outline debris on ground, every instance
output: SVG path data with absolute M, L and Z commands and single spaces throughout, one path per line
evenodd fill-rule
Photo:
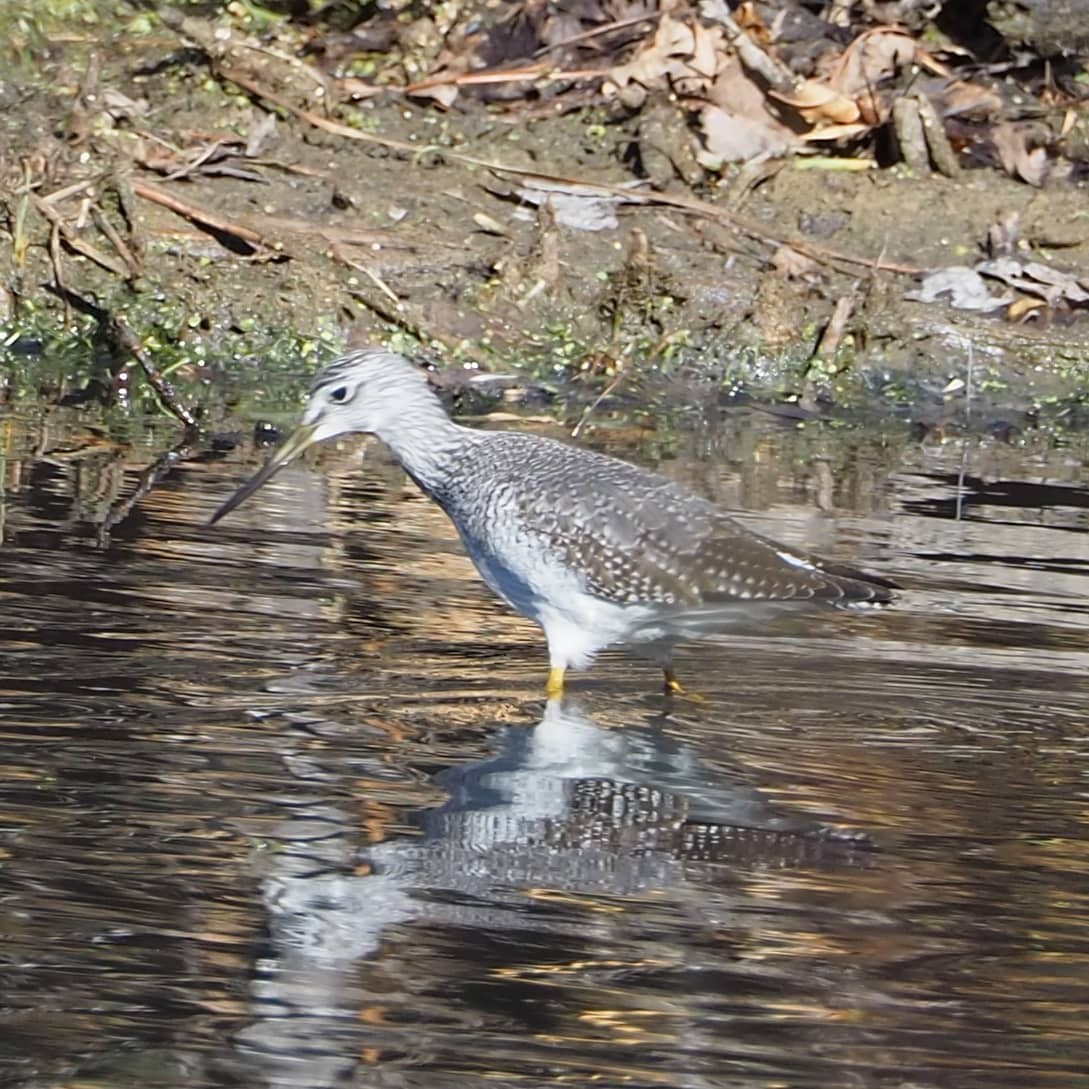
M 841 392 L 856 374 L 919 366 L 920 320 L 932 331 L 973 310 L 971 336 L 1000 344 L 1002 324 L 1045 331 L 1039 351 L 1084 359 L 1089 222 L 1083 209 L 1089 148 L 1089 16 L 1068 0 L 992 3 L 619 0 L 452 0 L 447 4 L 184 3 L 173 9 L 95 0 L 12 0 L 0 17 L 8 60 L 0 97 L 0 322 L 20 344 L 62 328 L 91 331 L 123 318 L 136 350 L 173 374 L 207 376 L 216 353 L 252 360 L 286 332 L 297 353 L 347 339 L 400 338 L 478 363 L 520 361 L 539 372 L 587 380 L 590 398 L 635 387 L 639 372 L 671 377 L 700 367 L 710 380 L 736 382 L 770 374 L 787 395 L 808 397 L 816 358 Z

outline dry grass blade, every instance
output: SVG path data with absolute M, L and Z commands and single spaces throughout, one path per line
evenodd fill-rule
M 91 212 L 97 227 L 109 240 L 128 268 L 128 279 L 134 279 L 141 274 L 141 263 L 122 238 L 119 233 L 102 210 L 97 204 L 91 204 Z
M 68 248 L 92 261 L 102 268 L 123 278 L 127 278 L 129 271 L 125 265 L 104 253 L 92 244 L 85 241 L 69 228 L 57 211 L 36 194 L 30 194 L 30 198 L 36 210 L 56 229 L 64 243 Z

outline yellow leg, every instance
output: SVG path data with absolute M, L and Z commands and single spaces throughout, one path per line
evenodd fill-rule
M 674 695 L 682 694 L 685 690 L 677 678 L 671 666 L 664 668 L 664 689 L 667 694 Z
M 565 668 L 558 666 L 551 666 L 549 672 L 545 687 L 546 695 L 551 699 L 561 697 L 564 691 L 564 686 Z

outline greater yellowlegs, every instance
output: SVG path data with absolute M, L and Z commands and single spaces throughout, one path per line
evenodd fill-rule
M 607 456 L 536 435 L 465 428 L 450 419 L 421 371 L 400 355 L 378 348 L 363 348 L 336 359 L 316 375 L 301 422 L 261 469 L 213 514 L 212 523 L 226 515 L 311 444 L 349 432 L 372 433 L 382 440 L 421 490 L 436 501 L 451 519 L 484 582 L 516 611 L 538 623 L 545 635 L 551 660 L 546 689 L 550 697 L 562 694 L 566 670 L 586 668 L 600 650 L 612 644 L 628 644 L 663 667 L 667 690 L 680 691 L 672 666 L 672 645 L 803 605 L 863 606 L 891 601 L 889 583 L 782 545 L 747 530 L 714 505 L 664 477 Z

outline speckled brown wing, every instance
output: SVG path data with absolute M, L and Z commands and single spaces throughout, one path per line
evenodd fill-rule
M 819 558 L 791 549 L 749 531 L 723 513 L 708 505 L 697 518 L 689 505 L 683 532 L 675 522 L 667 528 L 643 532 L 619 569 L 616 562 L 595 565 L 592 591 L 611 600 L 633 601 L 631 590 L 636 589 L 639 601 L 652 601 L 677 611 L 751 607 L 764 603 L 880 604 L 892 600 L 891 587 L 852 569 L 826 564 Z
M 706 614 L 731 609 L 753 611 L 762 603 L 876 603 L 890 600 L 888 588 L 862 574 L 839 568 L 748 531 L 714 505 L 664 477 L 602 455 L 545 440 L 501 432 L 492 437 L 485 452 L 493 482 L 489 504 L 512 503 L 518 510 L 518 523 L 536 538 L 539 551 L 581 575 L 588 591 L 598 598 L 623 605 L 652 605 L 674 617 L 694 610 Z M 497 509 L 491 513 L 493 526 L 504 521 Z
M 594 525 L 594 532 L 555 540 L 567 560 L 584 571 L 592 594 L 624 604 L 652 603 L 670 612 L 775 603 L 879 604 L 891 600 L 890 586 L 847 567 L 832 564 L 749 531 L 712 504 L 661 477 L 636 470 L 630 480 L 622 471 L 606 473 L 593 492 L 592 509 L 578 509 L 581 501 L 568 497 L 565 524 Z
M 889 602 L 892 597 L 892 585 L 846 566 L 830 563 L 808 553 L 790 548 L 748 530 L 720 512 L 708 537 L 695 543 L 694 567 L 700 572 L 700 597 L 706 604 L 748 600 L 818 602 L 841 605 Z

